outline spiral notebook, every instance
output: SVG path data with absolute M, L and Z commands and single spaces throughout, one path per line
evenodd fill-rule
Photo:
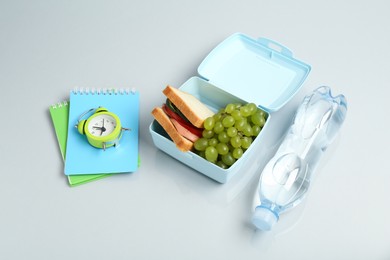
M 65 161 L 66 148 L 68 128 L 69 104 L 67 101 L 63 101 L 53 105 L 49 107 L 49 111 L 51 116 L 54 128 L 59 146 L 63 161 Z M 90 182 L 96 180 L 100 179 L 104 177 L 110 176 L 110 174 L 91 174 L 87 175 L 78 175 L 68 176 L 68 182 L 70 186 L 75 186 Z
M 134 90 L 126 89 L 76 89 L 70 92 L 70 103 L 67 140 L 66 150 L 65 171 L 65 175 L 103 174 L 118 173 L 128 173 L 136 171 L 138 167 L 138 143 L 139 113 L 139 92 Z M 99 107 L 105 107 L 111 112 L 115 113 L 121 120 L 122 127 L 131 129 L 123 133 L 118 146 L 105 149 L 105 150 L 93 147 L 88 142 L 85 135 L 81 135 L 75 127 L 78 123 L 80 116 L 91 109 L 95 109 Z

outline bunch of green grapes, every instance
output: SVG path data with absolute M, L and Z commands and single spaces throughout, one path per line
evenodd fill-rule
M 253 103 L 244 104 L 230 103 L 213 116 L 208 118 L 204 122 L 204 129 L 201 137 L 194 144 L 195 152 L 210 162 L 214 163 L 224 169 L 228 168 L 236 162 L 243 154 L 247 150 L 261 130 L 264 125 L 268 115 Z

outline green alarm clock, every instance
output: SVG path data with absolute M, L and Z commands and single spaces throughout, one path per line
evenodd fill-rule
M 100 148 L 104 150 L 109 147 L 115 147 L 119 145 L 119 141 L 122 136 L 122 132 L 131 129 L 122 127 L 121 122 L 119 118 L 115 113 L 109 112 L 106 108 L 102 107 L 94 108 L 87 111 L 80 115 L 77 125 L 75 126 L 80 134 L 86 135 L 89 144 L 96 148 Z M 86 119 L 82 120 L 83 117 L 91 113 L 93 114 Z

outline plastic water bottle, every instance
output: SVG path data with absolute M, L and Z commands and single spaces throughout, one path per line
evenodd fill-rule
M 310 180 L 323 153 L 336 136 L 345 118 L 347 110 L 347 103 L 345 97 L 341 95 L 333 97 L 329 87 L 319 87 L 310 94 L 306 96 L 297 111 L 295 117 L 274 157 L 267 163 L 261 175 L 258 188 L 255 195 L 258 202 L 256 206 L 252 219 L 253 224 L 258 228 L 264 230 L 270 230 L 274 224 L 278 221 L 279 215 L 289 209 L 291 209 L 300 203 L 304 197 L 310 185 Z

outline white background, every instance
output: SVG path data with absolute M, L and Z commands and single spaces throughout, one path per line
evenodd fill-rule
M 388 1 L 314 1 L 304 0 L 286 1 L 234 0 L 162 1 L 137 0 L 129 1 L 8 1 L 0 0 L 0 88 L 1 132 L 0 157 L 0 259 L 301 259 L 390 259 L 390 216 L 389 115 L 390 5 Z M 312 65 L 312 71 L 298 94 L 282 109 L 275 113 L 264 154 L 258 170 L 249 173 L 250 164 L 229 183 L 222 185 L 196 172 L 158 150 L 153 144 L 148 128 L 152 121 L 151 110 L 165 101 L 161 91 L 168 84 L 178 87 L 196 73 L 199 63 L 216 45 L 235 32 L 241 32 L 255 38 L 262 37 L 270 38 L 290 48 L 295 57 Z M 63 165 L 48 109 L 51 104 L 68 99 L 69 91 L 74 87 L 136 87 L 141 93 L 140 144 L 141 168 L 135 173 L 110 177 L 77 187 L 70 188 L 63 173 Z M 339 136 L 325 155 L 308 197 L 298 208 L 284 215 L 271 233 L 256 232 L 250 221 L 251 201 L 261 169 L 273 152 L 294 111 L 304 95 L 320 85 L 330 85 L 335 94 L 343 93 L 347 98 L 349 107 L 346 121 Z

